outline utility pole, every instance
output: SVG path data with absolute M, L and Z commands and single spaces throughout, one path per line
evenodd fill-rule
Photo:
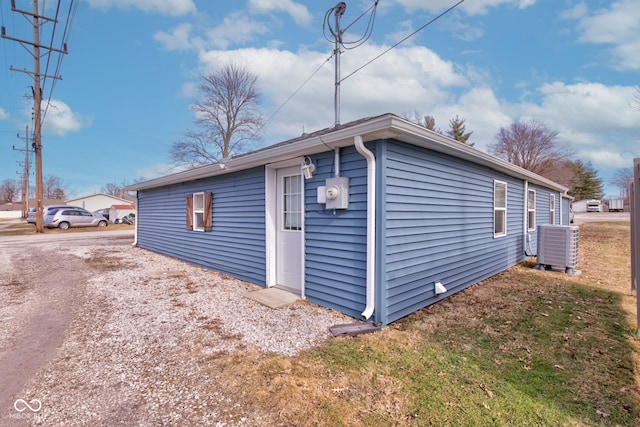
M 42 93 L 40 84 L 41 82 L 41 77 L 49 77 L 57 79 L 62 79 L 57 76 L 42 76 L 40 73 L 40 48 L 48 50 L 47 55 L 52 51 L 64 54 L 68 53 L 65 43 L 63 50 L 55 49 L 51 46 L 41 45 L 39 33 L 40 27 L 40 19 L 44 23 L 49 22 L 58 23 L 55 19 L 48 18 L 38 14 L 38 0 L 33 0 L 33 12 L 20 10 L 15 7 L 15 1 L 12 1 L 12 11 L 19 13 L 32 18 L 33 26 L 33 41 L 28 41 L 7 36 L 5 28 L 1 28 L 1 37 L 18 42 L 24 46 L 25 44 L 33 47 L 34 67 L 34 71 L 19 70 L 9 67 L 13 71 L 24 72 L 33 76 L 34 80 L 34 141 L 36 176 L 36 232 L 43 233 L 43 183 L 42 160 L 41 125 L 41 111 Z
M 22 217 L 26 218 L 28 213 L 29 207 L 29 172 L 29 141 L 28 126 L 26 126 L 25 135 L 25 141 L 26 145 L 24 150 L 18 149 L 13 145 L 13 149 L 17 151 L 25 151 L 25 159 L 23 176 L 22 185 Z M 19 134 L 17 136 L 19 140 L 21 138 Z

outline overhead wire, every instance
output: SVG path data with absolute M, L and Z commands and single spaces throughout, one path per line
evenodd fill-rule
M 275 110 L 263 124 L 262 128 L 273 119 L 274 116 L 279 113 L 290 100 L 310 81 L 324 66 L 328 62 L 333 58 L 333 52 L 316 70 L 312 72 L 310 76 L 300 85 L 298 87 L 279 107 Z
M 339 81 L 341 82 L 347 79 L 375 61 L 413 36 L 422 30 L 450 12 L 456 8 L 466 0 L 459 0 L 459 1 L 420 27 L 416 30 L 393 45 L 372 59 L 353 71 Z
M 51 59 L 52 54 L 52 50 L 56 32 L 58 20 L 60 5 L 60 0 L 58 0 L 56 10 L 55 16 L 53 20 L 53 28 L 51 32 L 51 39 L 50 41 L 47 55 L 47 59 L 45 67 L 44 77 L 42 81 L 42 89 L 44 93 L 47 81 L 49 77 L 48 75 L 48 71 Z
M 73 0 L 71 0 L 60 44 L 60 50 L 63 50 L 67 42 L 77 9 L 77 3 Z M 52 82 L 43 116 L 43 122 L 46 116 L 53 94 L 54 90 L 58 80 L 64 54 L 60 52 L 57 52 L 57 60 Z M 59 15 L 60 0 L 58 0 L 58 4 L 56 12 L 56 18 L 54 22 L 54 28 L 51 39 L 50 48 L 53 48 L 55 29 L 55 24 Z M 45 70 L 45 82 L 49 73 Z M 49 59 L 53 51 L 50 50 L 49 55 Z M 49 61 L 47 61 L 47 69 L 48 71 Z

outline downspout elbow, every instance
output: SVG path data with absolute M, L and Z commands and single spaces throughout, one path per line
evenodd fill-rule
M 375 230 L 376 220 L 375 215 L 376 209 L 376 162 L 375 157 L 371 151 L 366 148 L 363 142 L 362 137 L 358 135 L 354 139 L 354 143 L 356 150 L 367 160 L 367 212 L 366 277 L 366 305 L 364 310 L 361 315 L 366 320 L 372 316 L 375 308 L 375 255 L 376 251 L 375 245 L 376 237 Z

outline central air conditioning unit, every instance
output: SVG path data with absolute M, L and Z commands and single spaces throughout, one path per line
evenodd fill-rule
M 538 265 L 537 269 L 551 270 L 553 266 L 560 266 L 565 267 L 565 273 L 570 274 L 580 274 L 579 270 L 575 270 L 578 262 L 578 248 L 579 226 L 573 226 L 544 224 L 538 226 L 537 243 L 537 257 Z

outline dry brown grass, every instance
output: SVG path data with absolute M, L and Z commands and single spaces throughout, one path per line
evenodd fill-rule
M 524 263 L 390 325 L 378 333 L 351 338 L 334 339 L 315 349 L 294 357 L 267 355 L 248 349 L 219 358 L 193 353 L 204 369 L 216 373 L 217 385 L 211 391 L 221 387 L 238 405 L 238 414 L 259 425 L 301 426 L 500 425 L 616 425 L 617 420 L 639 420 L 638 342 L 634 335 L 624 338 L 635 325 L 635 299 L 630 295 L 628 223 L 584 224 L 580 230 L 580 277 L 534 270 L 534 261 Z M 618 316 L 620 306 L 626 311 L 626 316 Z M 552 392 L 554 381 L 561 390 Z M 217 327 L 206 322 L 204 327 Z

